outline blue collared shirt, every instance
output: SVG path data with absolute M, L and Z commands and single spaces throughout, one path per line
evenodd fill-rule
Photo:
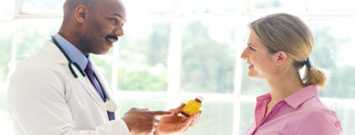
M 81 70 L 84 71 L 87 66 L 89 62 L 88 55 L 86 55 L 83 53 L 71 43 L 62 36 L 59 34 L 57 34 L 53 36 L 56 41 L 57 41 L 59 46 L 63 49 L 64 53 L 66 53 L 71 61 L 78 64 Z M 93 76 L 96 76 L 92 78 L 93 80 L 93 81 L 90 79 L 91 82 L 100 96 L 105 103 L 107 99 L 106 93 L 105 95 L 104 89 L 101 84 L 96 75 Z M 109 120 L 114 120 L 115 118 L 114 112 L 111 112 L 107 111 L 108 116 Z
M 78 64 L 82 71 L 84 71 L 87 65 L 89 60 L 88 59 L 82 52 L 71 43 L 62 36 L 59 34 L 55 34 L 54 37 L 56 41 L 57 41 L 59 45 L 72 61 L 73 62 Z

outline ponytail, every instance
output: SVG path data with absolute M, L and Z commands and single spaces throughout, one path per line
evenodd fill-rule
M 313 67 L 308 67 L 307 65 L 306 69 L 305 76 L 303 80 L 305 85 L 307 86 L 312 85 L 317 85 L 322 87 L 324 86 L 326 81 L 326 77 L 324 73 L 320 70 Z

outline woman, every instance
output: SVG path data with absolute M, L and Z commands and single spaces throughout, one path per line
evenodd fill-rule
M 248 135 L 336 135 L 341 134 L 341 128 L 340 123 L 337 119 L 335 113 L 326 108 L 321 102 L 317 94 L 318 86 L 323 86 L 326 78 L 322 72 L 312 65 L 309 59 L 313 45 L 313 38 L 311 32 L 303 22 L 297 17 L 287 14 L 282 13 L 266 16 L 255 21 L 250 24 L 251 30 L 247 46 L 240 57 L 248 62 L 249 66 L 248 71 L 248 75 L 252 77 L 257 77 L 265 79 L 270 87 L 270 93 L 257 97 L 257 102 L 255 110 L 255 119 L 253 128 L 249 130 Z M 305 77 L 301 77 L 300 69 L 305 66 Z

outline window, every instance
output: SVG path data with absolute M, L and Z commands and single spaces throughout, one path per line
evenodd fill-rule
M 316 0 L 308 1 L 306 0 L 305 2 L 307 8 L 311 14 L 317 14 L 322 15 L 320 14 L 339 15 L 345 15 L 354 14 L 355 9 L 352 5 L 355 3 L 353 1 L 345 0 L 340 0 L 336 1 L 330 0 Z
M 354 29 L 355 19 L 351 1 L 313 0 L 286 1 L 278 0 L 265 1 L 261 0 L 159 0 L 146 1 L 136 0 L 123 0 L 127 10 L 127 22 L 125 26 L 125 34 L 107 55 L 91 56 L 94 62 L 105 78 L 114 93 L 113 98 L 119 102 L 119 110 L 122 115 L 132 107 L 140 107 L 155 110 L 163 110 L 172 108 L 191 98 L 198 96 L 203 96 L 203 113 L 199 123 L 184 134 L 189 135 L 214 135 L 218 134 L 227 135 L 245 134 L 252 125 L 254 114 L 255 97 L 268 91 L 267 84 L 263 81 L 248 78 L 246 64 L 241 60 L 239 55 L 246 45 L 248 33 L 248 23 L 256 18 L 270 13 L 281 12 L 295 13 L 307 22 L 312 30 L 315 37 L 315 47 L 310 61 L 328 73 L 328 84 L 321 92 L 322 100 L 331 108 L 335 110 L 342 123 L 344 135 L 349 135 L 354 132 L 355 106 L 355 85 L 355 63 L 352 59 L 355 51 L 355 33 L 349 30 Z M 5 12 L 0 12 L 0 66 L 0 128 L 6 135 L 13 135 L 6 103 L 6 86 L 8 82 L 8 77 L 17 62 L 23 60 L 38 51 L 46 40 L 50 40 L 50 36 L 57 32 L 61 23 L 62 7 L 64 0 L 15 0 L 2 3 L 0 7 Z
M 124 91 L 137 91 L 135 90 L 144 91 L 167 91 L 167 72 L 167 65 L 168 47 L 170 40 L 171 27 L 169 22 L 164 20 L 150 22 L 144 19 L 138 19 L 136 20 L 131 20 L 132 24 L 128 24 L 125 37 L 123 37 L 120 43 L 119 42 L 117 48 L 118 57 L 115 57 L 118 64 L 115 68 L 117 72 L 118 80 L 118 89 Z M 141 24 L 142 21 L 145 24 Z
M 13 21 L 13 22 L 15 29 L 14 37 L 12 41 L 13 43 L 13 47 L 15 51 L 14 55 L 16 59 L 15 60 L 16 62 L 21 61 L 37 52 L 44 45 L 46 41 L 50 41 L 51 39 L 51 35 L 55 34 L 58 29 L 59 29 L 60 19 L 17 19 Z
M 64 1 L 64 0 L 47 1 L 43 0 L 18 0 L 19 2 L 17 3 L 22 5 L 15 5 L 22 7 L 19 9 L 22 14 L 35 14 L 39 15 L 48 14 L 61 14 L 63 13 L 58 11 L 62 10 L 63 5 Z M 21 2 L 23 3 L 20 3 Z
M 0 14 L 0 21 L 7 21 L 13 19 L 15 14 L 15 0 L 8 0 L 6 1 L 2 1 L 2 4 L 0 6 L 1 11 Z
M 196 20 L 188 20 L 182 32 L 181 47 L 182 47 L 181 84 L 182 90 L 190 92 L 200 92 L 204 93 L 208 92 L 217 93 L 233 93 L 233 81 L 235 65 L 235 50 L 233 47 L 233 42 L 230 42 L 230 38 L 234 39 L 232 30 L 228 30 L 228 24 L 224 25 L 220 25 L 222 18 L 215 16 L 209 16 L 209 17 Z
M 315 51 L 313 57 L 315 64 L 324 69 L 328 73 L 329 77 L 329 81 L 321 95 L 325 97 L 346 98 L 351 98 L 355 96 L 354 92 L 351 91 L 355 89 L 354 82 L 355 84 L 355 78 L 349 76 L 349 73 L 354 73 L 355 69 L 355 63 L 352 59 L 355 48 L 354 44 L 355 40 L 354 32 L 348 31 L 350 29 L 355 28 L 352 24 L 355 22 L 355 19 L 341 18 L 337 18 L 336 20 L 322 19 L 318 19 L 316 18 L 311 20 L 311 24 L 315 35 L 315 42 L 316 46 Z
M 10 70 L 9 65 L 10 67 L 11 52 L 11 48 L 13 36 L 13 31 L 11 28 L 6 26 L 11 26 L 11 23 L 5 22 L 0 22 L 0 30 L 1 28 L 0 37 L 0 47 L 1 45 L 0 54 L 0 103 L 0 118 L 1 120 L 0 125 L 0 129 L 5 131 L 3 132 L 7 133 L 5 132 L 11 132 L 10 130 L 10 126 L 8 125 L 10 120 L 7 113 L 6 97 L 6 93 L 5 89 L 6 89 L 5 85 L 7 81 L 8 74 Z
M 1 46 L 0 53 L 0 65 L 4 65 L 0 67 L 0 79 L 2 84 L 4 83 L 7 77 L 9 70 L 9 64 L 11 56 L 11 48 L 13 36 L 13 30 L 9 27 L 5 27 L 7 26 L 11 26 L 11 24 L 7 22 L 3 23 L 0 22 L 0 29 L 2 29 L 2 31 L 0 35 L 0 42 Z M 3 89 L 3 87 L 0 88 Z M 3 86 L 5 85 L 0 85 Z

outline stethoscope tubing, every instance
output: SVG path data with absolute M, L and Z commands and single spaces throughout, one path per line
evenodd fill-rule
M 86 76 L 84 72 L 85 71 L 82 71 L 78 64 L 72 61 L 69 56 L 65 53 L 64 49 L 59 46 L 59 44 L 56 39 L 52 36 L 52 40 L 53 42 L 59 49 L 66 58 L 68 61 L 69 62 L 68 67 L 70 70 L 72 74 L 75 78 L 78 78 L 79 77 L 75 71 L 74 68 L 76 68 L 76 71 L 77 69 L 84 78 Z

